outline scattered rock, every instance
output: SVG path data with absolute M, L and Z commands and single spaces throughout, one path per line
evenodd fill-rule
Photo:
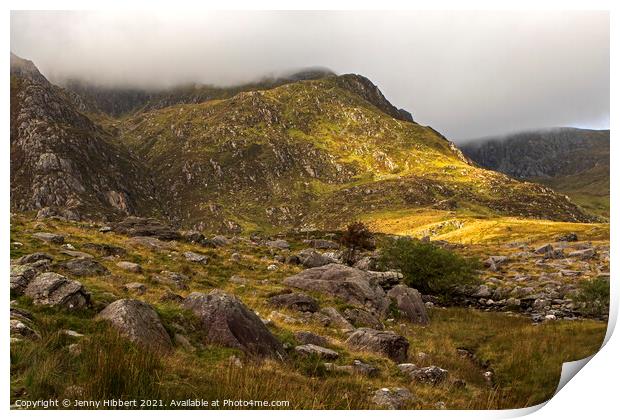
M 313 240 L 303 241 L 308 243 L 309 244 L 311 248 L 320 249 L 338 249 L 340 248 L 339 244 L 334 241 L 322 239 L 311 239 Z
M 128 291 L 126 292 L 134 293 L 138 295 L 143 295 L 146 291 L 146 287 L 144 284 L 137 282 L 131 282 L 123 285 L 123 290 Z
M 157 251 L 166 250 L 172 249 L 172 243 L 162 241 L 154 237 L 144 236 L 135 236 L 130 238 L 125 241 L 129 244 L 133 246 L 142 246 L 149 249 Z
M 328 347 L 329 343 L 327 339 L 311 332 L 305 331 L 299 331 L 294 334 L 297 341 L 303 344 L 312 344 L 323 347 Z
M 91 249 L 99 254 L 103 256 L 122 256 L 126 255 L 126 251 L 124 248 L 116 246 L 103 243 L 86 243 L 82 245 L 82 248 Z M 134 237 L 130 241 L 135 239 Z
M 374 391 L 372 398 L 372 402 L 382 408 L 396 410 L 405 408 L 407 404 L 413 400 L 413 396 L 409 390 L 405 388 L 382 388 Z
M 128 236 L 135 237 L 153 237 L 162 240 L 170 241 L 171 240 L 178 240 L 182 239 L 180 233 L 174 230 L 155 219 L 130 216 L 122 221 L 111 226 L 114 232 Z
M 355 329 L 346 318 L 343 317 L 335 308 L 331 307 L 326 307 L 321 309 L 321 313 L 327 316 L 329 320 L 329 325 L 338 328 L 348 331 Z
M 448 371 L 436 366 L 429 366 L 420 368 L 413 364 L 409 363 L 406 363 L 398 365 L 399 370 L 407 375 L 416 382 L 425 384 L 438 385 L 447 379 L 448 375 Z
M 154 280 L 160 283 L 166 284 L 180 290 L 187 290 L 188 288 L 187 283 L 189 282 L 189 278 L 183 274 L 178 273 L 164 270 L 158 274 L 153 277 Z
M 84 252 L 72 250 L 64 250 L 60 253 L 73 257 L 78 258 L 88 258 L 92 259 L 94 257 L 91 254 Z
M 319 310 L 319 305 L 317 300 L 303 293 L 287 293 L 274 296 L 268 299 L 268 302 L 273 305 L 279 307 L 284 307 L 301 312 L 315 312 Z
M 390 331 L 382 331 L 365 328 L 360 328 L 352 333 L 346 341 L 347 344 L 356 350 L 376 352 L 386 356 L 395 361 L 400 363 L 406 361 L 409 344 L 406 338 Z
M 313 356 L 323 360 L 334 360 L 338 358 L 339 354 L 332 350 L 313 344 L 303 344 L 295 347 L 295 351 L 300 354 L 304 356 Z
M 207 264 L 209 259 L 208 256 L 201 254 L 188 251 L 183 254 L 186 259 L 187 260 L 191 262 L 203 264 Z
M 279 267 L 275 264 L 271 264 L 267 266 L 267 270 L 270 271 L 276 271 L 278 268 Z
M 36 252 L 31 254 L 25 255 L 15 260 L 15 263 L 19 265 L 27 264 L 31 264 L 43 260 L 48 261 L 48 262 L 53 260 L 53 257 L 49 254 L 41 252 Z
M 576 233 L 567 233 L 558 236 L 554 239 L 560 242 L 574 242 L 578 241 L 578 237 Z
M 298 261 L 301 265 L 307 268 L 312 268 L 324 266 L 336 262 L 331 258 L 327 257 L 318 252 L 315 249 L 309 248 L 307 249 L 301 250 L 297 256 Z
M 267 241 L 266 240 L 265 245 L 271 248 L 284 249 L 290 249 L 290 245 L 287 241 L 279 239 L 277 240 Z
M 210 239 L 211 244 L 212 244 L 217 247 L 221 247 L 226 246 L 230 243 L 229 242 L 228 238 L 222 235 L 217 235 Z
M 191 293 L 183 302 L 184 307 L 193 311 L 202 321 L 204 338 L 206 342 L 240 349 L 248 353 L 263 356 L 277 356 L 281 357 L 284 353 L 282 346 L 266 327 L 258 316 L 234 296 L 225 293 L 216 289 L 207 294 L 201 293 Z
M 32 279 L 38 274 L 39 270 L 29 264 L 25 264 L 23 265 L 12 265 L 10 268 L 10 291 L 11 295 L 15 296 L 19 296 L 23 294 L 26 288 Z
M 116 264 L 117 266 L 118 267 L 126 271 L 136 273 L 140 273 L 142 272 L 142 268 L 139 264 L 131 262 L 125 261 L 121 261 Z
M 100 263 L 92 258 L 76 258 L 63 263 L 62 266 L 72 274 L 78 276 L 85 276 L 106 275 L 110 274 L 109 270 L 104 266 Z
M 162 296 L 159 299 L 160 302 L 170 302 L 181 303 L 184 299 L 183 297 L 168 290 L 166 290 Z
M 568 256 L 570 258 L 578 258 L 583 260 L 590 259 L 594 257 L 596 252 L 593 248 L 585 248 L 587 249 L 577 250 L 569 253 Z
M 40 338 L 39 334 L 20 320 L 16 319 L 10 319 L 10 337 L 16 337 L 26 339 L 36 339 Z
M 144 302 L 132 299 L 121 299 L 112 303 L 99 313 L 97 317 L 108 321 L 123 335 L 132 341 L 151 350 L 159 352 L 167 352 L 171 350 L 173 346 L 169 335 L 163 326 L 157 313 L 151 306 Z
M 35 305 L 40 305 L 61 306 L 70 309 L 79 309 L 88 306 L 90 302 L 90 295 L 79 282 L 72 280 L 53 272 L 47 272 L 37 276 L 30 282 L 25 290 L 24 294 L 32 298 Z
M 231 282 L 236 284 L 245 285 L 249 283 L 249 280 L 243 277 L 236 275 L 232 275 L 229 280 Z
M 32 235 L 35 238 L 45 242 L 60 245 L 64 243 L 64 236 L 57 234 L 45 232 L 39 232 Z

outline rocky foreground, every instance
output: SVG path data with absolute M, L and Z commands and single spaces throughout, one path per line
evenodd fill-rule
M 11 267 L 11 345 L 42 339 L 39 308 L 46 308 L 46 317 L 74 313 L 82 325 L 104 323 L 144 350 L 167 357 L 180 352 L 199 355 L 214 347 L 235 350 L 227 360 L 237 367 L 254 360 L 272 360 L 275 364 L 309 363 L 327 374 L 346 375 L 368 382 L 368 405 L 386 408 L 407 408 L 419 401 L 410 389 L 417 386 L 455 390 L 499 387 L 490 360 L 481 360 L 473 348 L 461 347 L 448 349 L 457 357 L 469 362 L 474 373 L 451 369 L 432 360 L 446 360 L 417 350 L 421 345 L 412 332 L 432 328 L 433 314 L 452 304 L 506 312 L 519 319 L 530 318 L 530 322 L 547 324 L 589 316 L 584 307 L 573 298 L 581 280 L 595 276 L 609 276 L 609 246 L 582 242 L 573 236 L 558 238 L 556 242 L 542 245 L 510 244 L 497 248 L 505 252 L 486 255 L 481 284 L 457 289 L 449 299 L 423 294 L 403 283 L 403 275 L 396 271 L 378 271 L 376 252 L 360 253 L 351 266 L 343 264 L 343 250 L 330 234 L 283 237 L 207 237 L 196 231 L 179 232 L 152 219 L 131 218 L 106 226 L 82 225 L 51 220 L 33 221 L 15 215 Z M 74 338 L 68 350 L 79 355 L 84 332 L 67 329 L 61 332 Z M 446 402 L 435 400 L 433 408 L 445 408 Z M 171 321 L 165 311 L 177 313 Z M 481 252 L 474 248 L 456 252 Z

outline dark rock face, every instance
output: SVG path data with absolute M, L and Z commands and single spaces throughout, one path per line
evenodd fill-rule
M 112 226 L 112 230 L 116 233 L 122 234 L 128 236 L 139 236 L 154 237 L 161 240 L 178 240 L 182 239 L 181 234 L 175 230 L 155 219 L 139 217 L 128 217 Z
M 372 277 L 367 272 L 339 264 L 330 264 L 325 266 L 309 269 L 285 279 L 283 284 L 305 290 L 313 291 L 339 297 L 352 304 L 364 307 L 380 316 L 384 316 L 388 308 L 389 302 L 383 290 L 377 285 Z
M 60 306 L 69 309 L 79 309 L 88 306 L 90 302 L 90 295 L 79 282 L 68 279 L 68 278 L 53 272 L 47 272 L 37 276 L 29 283 L 24 292 L 25 295 L 31 297 L 35 305 L 39 305 Z
M 609 130 L 589 130 L 570 128 L 560 128 L 556 129 L 519 133 L 501 138 L 489 138 L 464 144 L 461 148 L 466 155 L 481 166 L 501 172 L 514 177 L 524 179 L 576 174 L 598 165 L 609 165 L 609 156 L 610 134 Z
M 241 349 L 247 353 L 260 356 L 281 357 L 284 353 L 282 346 L 266 327 L 259 317 L 234 296 L 225 293 L 216 289 L 207 294 L 201 293 L 191 293 L 183 302 L 184 307 L 193 311 L 202 321 L 205 342 Z
M 349 346 L 357 350 L 376 352 L 386 356 L 395 361 L 400 363 L 406 360 L 409 346 L 407 339 L 391 331 L 380 331 L 367 328 L 360 328 L 352 333 L 346 341 Z
M 317 300 L 303 293 L 287 293 L 274 296 L 268 299 L 268 302 L 273 305 L 279 307 L 284 307 L 301 312 L 314 312 L 318 311 L 319 307 Z
M 128 338 L 132 341 L 153 351 L 162 352 L 167 352 L 171 350 L 173 346 L 170 337 L 162 324 L 158 315 L 152 307 L 146 303 L 141 301 L 130 299 L 122 299 L 114 302 L 107 306 L 103 311 L 98 314 L 98 318 L 109 321 L 120 333 Z
M 422 325 L 428 325 L 430 321 L 426 311 L 426 307 L 419 292 L 415 289 L 407 287 L 403 285 L 397 285 L 388 292 L 388 296 L 402 315 L 411 322 Z
M 109 270 L 104 266 L 102 264 L 91 258 L 76 258 L 63 263 L 63 267 L 68 270 L 72 274 L 78 276 L 83 276 L 106 275 L 110 274 Z

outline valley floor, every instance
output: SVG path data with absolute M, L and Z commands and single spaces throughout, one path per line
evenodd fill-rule
M 542 308 L 514 311 L 488 304 L 488 298 L 468 308 L 427 305 L 431 324 L 423 326 L 399 319 L 386 319 L 385 328 L 405 337 L 410 343 L 407 362 L 420 366 L 438 366 L 448 371 L 448 379 L 436 385 L 416 382 L 397 368 L 397 363 L 379 354 L 356 350 L 347 345 L 345 331 L 319 323 L 316 317 L 290 309 L 273 307 L 267 299 L 285 289 L 281 280 L 302 270 L 299 266 L 287 263 L 285 257 L 308 247 L 303 234 L 285 236 L 291 249 L 277 249 L 242 238 L 224 240 L 213 249 L 180 241 L 140 241 L 112 232 L 102 233 L 96 225 L 49 220 L 34 220 L 22 214 L 11 217 L 11 260 L 42 251 L 53 257 L 53 270 L 73 278 L 63 264 L 82 252 L 88 253 L 110 273 L 79 276 L 79 280 L 92 295 L 92 307 L 71 311 L 36 305 L 27 296 L 14 296 L 11 315 L 34 331 L 32 337 L 14 336 L 11 345 L 11 401 L 58 398 L 102 400 L 112 398 L 161 400 L 162 404 L 185 399 L 288 401 L 281 409 L 354 409 L 379 408 L 373 394 L 380 388 L 404 388 L 413 395 L 400 408 L 429 409 L 480 409 L 519 408 L 540 403 L 554 395 L 563 362 L 584 358 L 599 350 L 608 325 L 603 321 L 573 316 L 562 296 Z M 434 232 L 436 237 L 470 245 L 456 250 L 481 256 L 527 252 L 560 233 L 577 232 L 580 242 L 596 249 L 596 258 L 552 260 L 536 266 L 535 254 L 516 261 L 515 257 L 492 273 L 487 267 L 482 279 L 499 278 L 499 284 L 486 281 L 491 291 L 511 287 L 525 273 L 530 293 L 557 293 L 564 284 L 576 284 L 608 270 L 608 225 L 557 224 L 514 221 L 506 228 L 503 221 L 483 222 L 502 227 L 501 243 L 491 226 L 460 231 Z M 288 350 L 285 360 L 253 359 L 234 349 L 203 344 L 193 316 L 179 306 L 174 297 L 194 292 L 208 292 L 215 287 L 235 295 L 264 320 L 271 331 Z M 175 343 L 173 353 L 154 354 L 120 337 L 109 325 L 94 318 L 106 305 L 121 298 L 137 298 L 152 304 Z M 335 366 L 351 366 L 358 360 L 377 369 L 370 375 L 330 367 L 317 358 L 301 357 L 293 351 L 303 330 L 326 338 L 329 348 L 339 353 Z M 175 290 L 158 278 L 163 269 L 185 275 L 188 290 Z M 312 294 L 321 304 L 345 310 L 347 305 L 335 298 Z M 64 244 L 44 242 L 33 235 L 42 231 L 62 235 Z M 559 314 L 552 319 L 532 323 L 532 310 Z M 188 261 L 184 254 L 189 251 L 209 258 L 206 264 Z M 140 265 L 139 273 L 119 267 L 120 260 Z M 532 287 L 541 273 L 550 277 L 553 283 Z M 410 234 L 412 227 L 390 228 L 390 233 Z M 573 276 L 554 275 L 562 270 L 579 272 Z M 572 250 L 573 244 L 555 244 L 556 248 Z M 128 286 L 138 282 L 142 287 Z

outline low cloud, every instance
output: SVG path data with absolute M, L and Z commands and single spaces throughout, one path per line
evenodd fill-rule
M 305 67 L 322 66 L 339 73 L 357 73 L 365 75 L 378 85 L 391 102 L 412 112 L 416 121 L 432 126 L 456 141 L 532 128 L 558 126 L 609 128 L 609 15 L 605 12 L 461 12 L 439 11 L 409 12 L 148 12 L 40 12 L 20 11 L 11 13 L 11 50 L 18 55 L 34 61 L 44 75 L 58 83 L 70 78 L 106 85 L 161 88 L 190 82 L 230 85 Z

